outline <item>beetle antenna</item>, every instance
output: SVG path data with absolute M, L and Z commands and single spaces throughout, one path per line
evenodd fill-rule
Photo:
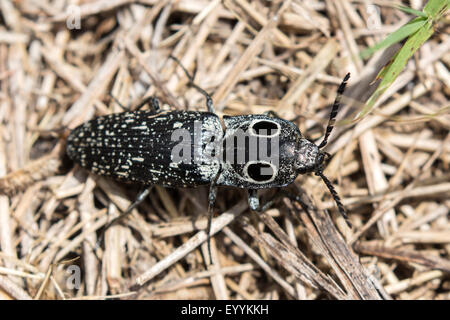
M 329 135 L 330 135 L 334 127 L 335 122 L 338 111 L 340 107 L 340 102 L 342 94 L 344 93 L 347 82 L 350 77 L 350 73 L 347 73 L 343 80 L 338 88 L 336 97 L 332 107 L 329 120 L 323 140 L 318 147 L 320 149 L 327 145 Z
M 333 185 L 323 173 L 322 171 L 318 171 L 317 170 L 316 175 L 320 176 L 329 190 L 337 206 L 340 213 L 345 220 L 347 224 L 351 229 L 353 227 L 352 226 L 348 219 L 348 217 L 340 198 L 335 190 Z
M 209 112 L 215 113 L 213 105 L 213 101 L 210 95 L 203 89 L 196 84 L 195 85 L 194 80 L 185 67 L 184 67 L 179 59 L 172 55 L 169 55 L 169 58 L 173 59 L 182 69 L 186 75 L 188 79 L 191 86 L 192 86 L 202 94 L 205 96 L 206 100 L 207 107 Z

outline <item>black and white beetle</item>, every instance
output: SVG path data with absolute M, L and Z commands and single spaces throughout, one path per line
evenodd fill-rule
M 194 84 L 192 78 L 184 67 L 180 64 L 193 86 L 205 96 L 208 112 L 186 111 L 161 111 L 156 97 L 147 98 L 133 111 L 112 114 L 98 117 L 79 126 L 72 131 L 67 140 L 67 153 L 72 160 L 96 174 L 107 176 L 123 181 L 137 183 L 147 187 L 138 194 L 137 200 L 121 215 L 126 215 L 146 198 L 152 185 L 159 185 L 169 187 L 194 187 L 202 185 L 210 185 L 209 198 L 209 216 L 207 232 L 210 233 L 213 206 L 215 201 L 217 186 L 231 186 L 248 189 L 248 198 L 250 210 L 259 211 L 260 207 L 256 189 L 284 187 L 292 183 L 298 174 L 313 173 L 320 176 L 331 193 L 341 213 L 347 221 L 345 210 L 332 184 L 323 174 L 323 165 L 329 155 L 319 150 L 324 147 L 333 128 L 342 95 L 350 75 L 346 75 L 338 89 L 324 138 L 318 146 L 304 138 L 295 124 L 277 117 L 275 113 L 259 115 L 223 116 L 224 129 L 219 118 L 215 113 L 212 100 L 208 93 Z M 270 156 L 262 158 L 259 151 L 265 147 Z M 151 107 L 149 111 L 138 110 L 147 104 Z M 190 152 L 194 153 L 194 158 L 188 157 Z M 245 138 L 238 141 L 243 133 Z

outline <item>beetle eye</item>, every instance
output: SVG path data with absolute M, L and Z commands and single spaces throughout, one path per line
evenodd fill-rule
M 274 136 L 280 133 L 280 127 L 277 123 L 272 121 L 263 120 L 261 121 L 257 121 L 252 124 L 251 127 L 252 132 L 256 135 L 265 136 Z
M 274 173 L 275 175 L 274 169 L 270 164 L 266 163 L 252 163 L 247 166 L 247 175 L 252 179 L 257 182 L 265 182 L 270 181 L 273 179 Z

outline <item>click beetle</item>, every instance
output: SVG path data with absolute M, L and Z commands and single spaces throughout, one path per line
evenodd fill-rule
M 260 189 L 285 187 L 293 182 L 299 174 L 314 173 L 322 179 L 332 195 L 342 216 L 348 221 L 344 207 L 332 184 L 323 174 L 324 166 L 330 155 L 320 150 L 327 145 L 328 138 L 333 129 L 341 98 L 350 75 L 346 75 L 338 89 L 324 137 L 321 143 L 317 145 L 305 138 L 294 123 L 280 118 L 273 111 L 262 115 L 223 116 L 224 128 L 219 117 L 215 112 L 212 99 L 208 93 L 194 84 L 192 78 L 184 67 L 180 64 L 193 86 L 206 97 L 207 112 L 189 111 L 161 111 L 157 97 L 146 98 L 135 110 L 101 116 L 82 124 L 73 130 L 68 137 L 66 150 L 69 157 L 78 164 L 96 174 L 111 177 L 121 181 L 136 183 L 146 187 L 138 195 L 136 201 L 124 212 L 122 216 L 127 214 L 146 198 L 152 185 L 171 187 L 196 187 L 202 185 L 210 185 L 208 209 L 209 215 L 207 232 L 210 233 L 212 212 L 218 186 L 230 186 L 247 189 L 250 210 L 259 211 L 261 207 L 256 191 Z M 149 110 L 139 110 L 148 103 Z

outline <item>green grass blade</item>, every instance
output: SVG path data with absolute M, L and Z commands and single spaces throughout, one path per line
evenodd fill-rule
M 360 120 L 371 111 L 376 101 L 379 97 L 394 81 L 404 68 L 409 59 L 418 49 L 434 32 L 432 21 L 426 21 L 426 24 L 409 37 L 403 46 L 397 53 L 388 65 L 383 68 L 378 75 L 378 77 L 383 77 L 376 91 L 372 95 L 366 105 L 356 118 L 352 121 L 356 122 Z
M 431 19 L 435 21 L 439 20 L 449 9 L 450 7 L 450 1 L 448 0 L 429 0 L 422 11 Z
M 394 7 L 404 12 L 414 15 L 418 17 L 422 17 L 426 18 L 428 17 L 426 13 L 422 11 L 416 10 L 405 6 L 399 5 L 394 5 Z
M 407 23 L 391 34 L 382 41 L 374 46 L 370 48 L 363 50 L 360 54 L 361 58 L 366 58 L 373 54 L 376 51 L 383 48 L 388 47 L 403 40 L 404 39 L 413 34 L 427 23 L 427 18 L 418 17 Z
M 377 77 L 382 79 L 377 89 L 372 95 L 364 107 L 360 112 L 355 119 L 349 122 L 356 122 L 360 120 L 371 111 L 377 100 L 392 84 L 403 69 L 409 59 L 429 38 L 433 34 L 436 23 L 447 13 L 450 8 L 450 0 L 429 0 L 425 6 L 422 14 L 415 10 L 403 7 L 399 9 L 419 16 L 408 23 L 395 32 L 380 43 L 373 47 L 362 52 L 361 55 L 366 54 L 370 54 L 382 47 L 386 47 L 391 44 L 398 42 L 409 36 L 407 40 L 400 50 L 395 54 L 389 63 L 378 73 Z

